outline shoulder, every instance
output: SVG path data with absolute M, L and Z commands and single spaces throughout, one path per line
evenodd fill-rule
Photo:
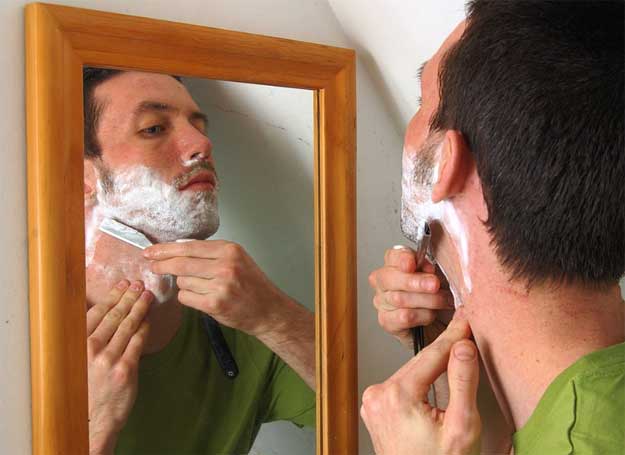
M 547 389 L 526 425 L 514 435 L 514 446 L 516 455 L 535 453 L 572 453 L 579 454 L 612 453 L 625 445 L 625 427 L 623 421 L 625 414 L 625 344 L 619 344 L 590 354 L 577 361 L 555 379 Z
M 619 344 L 601 351 L 595 356 L 591 355 L 587 360 L 586 368 L 573 378 L 572 385 L 575 396 L 575 422 L 571 429 L 571 439 L 576 449 L 587 448 L 595 453 L 610 453 L 610 449 L 621 448 L 625 447 L 625 344 Z

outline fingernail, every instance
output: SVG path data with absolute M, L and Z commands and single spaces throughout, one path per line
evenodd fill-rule
M 151 292 L 147 290 L 141 294 L 141 298 L 142 298 L 149 302 L 150 301 L 152 300 L 153 296 L 152 292 Z
M 117 283 L 116 288 L 119 289 L 125 289 L 128 285 L 128 281 L 126 280 L 121 280 L 121 281 Z
M 428 277 L 424 279 L 422 284 L 425 289 L 425 290 L 433 292 L 436 291 L 438 284 L 437 279 L 433 277 Z
M 145 258 L 151 258 L 153 255 L 152 251 L 150 247 L 144 249 L 142 253 Z
M 142 289 L 142 283 L 138 281 L 137 282 L 133 282 L 133 283 L 130 288 L 131 289 L 135 291 L 138 291 Z
M 466 361 L 473 360 L 476 354 L 476 351 L 472 344 L 468 342 L 462 342 L 464 343 L 457 344 L 454 348 L 454 356 L 460 360 Z

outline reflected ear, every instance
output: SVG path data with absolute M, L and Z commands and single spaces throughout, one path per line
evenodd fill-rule
M 440 201 L 451 197 L 462 191 L 468 177 L 473 159 L 469 148 L 463 136 L 459 131 L 453 130 L 448 130 L 445 134 L 438 170 L 437 180 L 434 185 L 432 195 L 432 201 L 436 203 Z
M 84 159 L 84 200 L 85 208 L 91 207 L 95 205 L 96 201 L 96 190 L 97 174 L 92 160 Z

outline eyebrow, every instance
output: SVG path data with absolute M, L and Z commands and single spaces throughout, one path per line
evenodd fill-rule
M 134 111 L 135 116 L 148 112 L 178 112 L 179 109 L 165 103 L 160 102 L 156 101 L 143 101 L 137 105 Z M 198 120 L 202 121 L 205 128 L 208 124 L 208 119 L 207 115 L 202 112 L 198 111 L 193 111 L 190 116 L 190 119 L 194 120 Z

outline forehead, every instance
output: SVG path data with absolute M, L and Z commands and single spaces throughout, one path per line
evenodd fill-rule
M 433 85 L 438 86 L 438 74 L 441 63 L 445 55 L 461 37 L 466 25 L 465 21 L 461 21 L 448 36 L 436 52 L 424 65 L 422 69 L 422 82 L 426 85 Z
M 125 111 L 129 113 L 133 111 L 136 106 L 145 101 L 152 101 L 166 104 L 181 110 L 192 111 L 197 111 L 198 107 L 184 86 L 171 76 L 163 74 L 128 71 L 115 76 L 97 86 L 94 93 L 95 98 L 106 105 L 105 111 L 119 113 Z
M 423 101 L 422 106 L 410 122 L 406 131 L 405 142 L 405 151 L 408 153 L 415 153 L 428 137 L 429 133 L 429 121 L 437 108 L 439 103 L 439 86 L 438 75 L 441 62 L 449 49 L 458 41 L 465 29 L 465 22 L 461 21 L 446 39 L 434 55 L 423 65 L 421 73 L 421 94 Z

